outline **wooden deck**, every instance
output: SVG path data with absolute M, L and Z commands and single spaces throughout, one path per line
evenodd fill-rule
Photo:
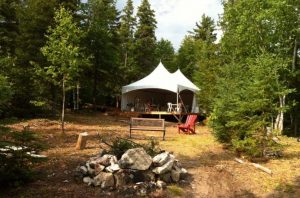
M 145 115 L 157 115 L 161 120 L 161 116 L 174 116 L 179 123 L 181 123 L 181 121 L 183 117 L 183 116 L 190 115 L 198 115 L 199 117 L 200 113 L 189 113 L 181 112 L 177 112 L 173 111 L 175 112 L 159 111 L 151 111 L 149 112 L 126 112 L 126 116 L 127 115 L 131 117 L 141 117 Z

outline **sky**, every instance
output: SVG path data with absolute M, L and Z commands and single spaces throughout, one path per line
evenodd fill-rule
M 188 33 L 188 31 L 192 31 L 195 27 L 197 22 L 199 23 L 202 15 L 204 14 L 213 18 L 216 23 L 219 19 L 220 14 L 222 14 L 223 10 L 221 3 L 221 0 L 149 0 L 151 7 L 155 12 L 157 23 L 156 35 L 158 40 L 162 38 L 166 39 L 172 42 L 175 50 L 178 50 L 183 39 Z M 122 10 L 128 0 L 117 0 L 117 9 Z M 142 0 L 133 0 L 135 9 L 140 5 Z M 217 31 L 218 39 L 221 37 L 221 31 Z

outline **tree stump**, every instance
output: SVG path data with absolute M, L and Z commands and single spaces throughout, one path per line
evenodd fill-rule
M 88 133 L 86 132 L 81 133 L 79 134 L 77 142 L 76 147 L 77 150 L 81 150 L 85 148 L 88 136 Z

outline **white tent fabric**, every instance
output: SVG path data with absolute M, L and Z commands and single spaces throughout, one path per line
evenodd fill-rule
M 128 85 L 122 87 L 122 94 L 135 90 L 144 89 L 161 89 L 168 90 L 175 93 L 177 92 L 177 85 L 171 73 L 169 73 L 162 63 L 159 63 L 159 64 L 154 71 L 147 76 L 142 79 Z
M 161 62 L 160 62 L 158 66 L 154 70 L 154 71 L 147 76 L 142 79 L 128 85 L 122 87 L 122 99 L 121 104 L 122 110 L 125 110 L 127 105 L 132 97 L 130 96 L 130 92 L 138 90 L 156 89 L 165 90 L 175 93 L 177 93 L 177 98 L 180 92 L 184 90 L 189 90 L 194 93 L 193 101 L 191 105 L 192 105 L 192 112 L 198 113 L 197 103 L 196 99 L 195 94 L 200 89 L 189 80 L 185 77 L 179 69 L 175 73 L 171 73 L 165 68 Z M 178 98 L 177 101 L 178 104 Z
M 179 92 L 186 89 L 187 90 L 189 90 L 195 93 L 196 92 L 200 90 L 197 86 L 193 84 L 190 80 L 185 77 L 180 70 L 179 68 L 177 71 L 172 74 L 171 74 L 174 80 L 175 81 L 177 82 L 178 90 Z

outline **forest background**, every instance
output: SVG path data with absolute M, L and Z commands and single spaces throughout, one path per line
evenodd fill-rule
M 104 106 L 115 106 L 120 97 L 122 86 L 144 77 L 156 67 L 160 60 L 171 73 L 178 68 L 201 89 L 198 95 L 198 101 L 201 113 L 210 117 L 210 125 L 219 141 L 231 144 L 236 148 L 252 155 L 260 155 L 262 150 L 252 150 L 266 145 L 264 138 L 270 128 L 276 134 L 284 134 L 299 136 L 299 104 L 300 90 L 299 67 L 300 5 L 297 0 L 270 0 L 266 1 L 252 0 L 223 0 L 224 12 L 216 23 L 210 16 L 203 15 L 182 41 L 180 48 L 176 51 L 168 39 L 157 40 L 155 33 L 157 20 L 148 0 L 142 0 L 135 16 L 132 0 L 128 0 L 123 10 L 117 10 L 115 0 L 90 0 L 84 3 L 77 0 L 0 0 L 0 117 L 30 117 L 56 115 L 65 109 L 64 104 L 69 109 L 77 110 L 90 103 L 94 109 Z M 223 35 L 220 41 L 216 42 L 216 29 L 217 23 L 221 28 Z

